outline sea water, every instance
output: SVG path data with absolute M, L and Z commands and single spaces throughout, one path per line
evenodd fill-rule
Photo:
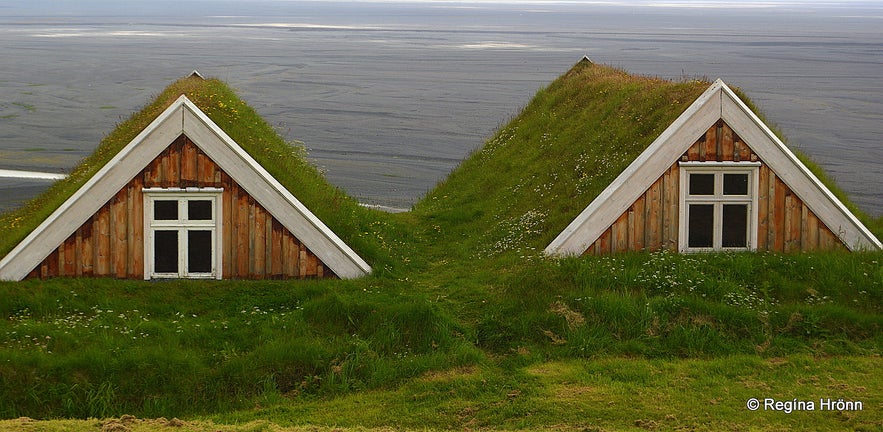
M 64 2 L 11 0 L 0 4 L 0 168 L 64 172 L 93 151 L 100 139 L 174 80 L 193 71 L 225 80 L 286 139 L 303 143 L 329 180 L 365 203 L 407 209 L 517 112 L 542 88 L 587 54 L 594 61 L 624 68 L 630 72 L 676 79 L 695 77 L 724 80 L 743 89 L 794 146 L 821 164 L 859 207 L 875 216 L 883 215 L 883 149 L 879 140 L 883 127 L 883 16 L 879 2 L 849 3 L 845 6 L 800 2 L 683 3 L 631 2 L 613 3 L 551 2 L 308 2 L 276 0 L 237 1 L 103 1 Z M 12 208 L 45 187 L 40 182 L 0 180 L 0 211 Z

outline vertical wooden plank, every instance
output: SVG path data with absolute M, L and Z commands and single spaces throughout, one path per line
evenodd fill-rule
M 703 145 L 704 141 L 704 134 L 701 139 L 696 141 L 693 145 L 691 145 L 687 152 L 689 162 L 690 161 L 699 161 L 699 148 Z
M 134 271 L 135 229 L 134 219 L 136 218 L 134 202 L 135 196 L 133 181 L 125 188 L 126 192 L 126 237 L 127 251 L 125 259 L 126 275 L 128 277 L 134 277 Z
M 274 217 L 272 225 L 272 232 L 271 237 L 272 241 L 271 256 L 272 256 L 270 274 L 275 278 L 279 278 L 283 276 L 283 259 L 285 252 L 285 243 L 283 237 L 282 226 Z
M 634 204 L 627 212 L 627 234 L 626 251 L 632 251 L 636 250 L 636 217 L 634 208 Z
M 237 277 L 242 278 L 246 278 L 250 275 L 249 270 L 249 258 L 250 252 L 249 245 L 249 197 L 243 190 L 237 187 L 238 193 L 238 205 L 237 236 Z
M 147 188 L 155 187 L 159 186 L 159 161 L 158 159 L 151 162 L 142 172 L 143 176 L 143 186 Z
M 127 216 L 128 212 L 127 201 L 128 188 L 122 188 L 113 200 L 112 211 L 111 217 L 113 221 L 113 234 L 111 252 L 113 267 L 112 273 L 116 278 L 125 278 L 127 273 L 128 247 L 127 238 L 127 229 L 128 223 Z
M 317 259 L 317 269 L 316 274 L 317 278 L 324 278 L 325 276 L 324 266 L 322 262 Z
M 268 278 L 272 278 L 273 274 L 273 262 L 275 247 L 274 249 L 275 244 L 273 240 L 273 231 L 274 219 L 265 209 L 265 235 L 264 233 L 265 241 L 264 263 L 265 263 L 264 273 Z
M 674 164 L 662 175 L 662 209 L 659 214 L 662 218 L 662 235 L 660 248 L 670 250 L 677 250 L 678 237 L 677 233 L 678 225 L 678 190 L 680 186 L 680 182 L 678 178 L 678 164 Z
M 805 219 L 806 227 L 806 233 L 803 237 L 803 250 L 808 251 L 819 250 L 819 221 L 815 214 L 811 211 L 808 211 Z M 807 208 L 805 204 L 803 208 Z
M 645 234 L 644 232 L 645 222 L 644 218 L 645 214 L 645 206 L 646 194 L 639 197 L 633 206 L 634 210 L 634 218 L 633 227 L 629 227 L 632 233 L 633 239 L 630 243 L 632 250 L 636 250 L 640 251 L 645 249 Z
M 715 153 L 714 160 L 719 162 L 723 160 L 723 121 L 719 119 L 716 124 L 715 131 Z
M 707 153 L 707 144 L 710 138 L 713 140 L 713 136 L 710 137 L 711 131 L 712 130 L 708 130 L 703 136 L 698 143 L 698 160 L 704 162 L 706 161 Z
M 772 211 L 773 215 L 773 221 L 770 228 L 772 250 L 779 252 L 785 252 L 785 196 L 787 191 L 783 183 L 771 173 L 770 177 L 774 188 L 773 197 L 771 200 L 773 207 Z
M 94 215 L 82 225 L 78 231 L 81 233 L 82 241 L 82 250 L 80 256 L 82 272 L 82 276 L 90 277 L 94 275 L 93 267 L 94 251 L 94 244 L 95 238 L 93 234 Z
M 791 210 L 794 214 L 790 230 L 790 234 L 792 237 L 792 251 L 798 251 L 802 250 L 802 240 L 801 233 L 802 235 L 803 215 L 802 210 L 804 207 L 802 200 L 800 200 L 798 196 L 792 193 L 792 208 Z
M 796 195 L 789 193 L 786 197 L 786 252 L 794 252 L 800 250 L 801 216 L 802 203 Z
M 759 168 L 758 191 L 758 198 L 757 202 L 758 208 L 757 233 L 758 231 L 756 250 L 761 251 L 768 250 L 769 213 L 769 189 L 768 185 L 769 181 L 769 169 L 764 165 Z
M 59 275 L 59 249 L 54 250 L 46 260 L 47 264 L 46 270 L 43 277 L 55 277 Z
M 248 235 L 246 239 L 248 243 L 248 254 L 247 261 L 248 277 L 251 278 L 256 275 L 255 264 L 255 251 L 256 247 L 255 222 L 256 215 L 255 202 L 253 198 L 249 196 L 248 201 L 248 210 L 247 221 Z
M 280 255 L 281 273 L 282 278 L 292 277 L 292 274 L 290 252 L 290 246 L 289 235 L 286 229 L 280 232 L 281 238 L 281 251 Z
M 83 248 L 82 229 L 80 228 L 74 233 L 75 245 L 74 251 L 75 255 L 74 262 L 74 276 L 79 277 L 83 277 L 83 261 L 82 257 L 83 253 Z
M 110 224 L 109 207 L 106 203 L 98 212 L 97 225 L 94 229 L 93 234 L 96 238 L 96 243 L 94 263 L 94 270 L 95 276 L 108 276 L 110 273 Z
M 717 149 L 718 143 L 718 128 L 717 130 L 718 122 L 717 124 L 712 125 L 707 132 L 706 137 L 705 147 L 704 151 L 705 153 L 703 161 L 712 161 L 716 160 Z
M 75 275 L 76 271 L 75 267 L 76 263 L 75 240 L 75 236 L 69 236 L 59 247 L 60 255 L 59 275 L 69 277 Z
M 669 169 L 668 187 L 666 189 L 666 199 L 667 203 L 666 212 L 666 218 L 668 225 L 667 236 L 665 247 L 670 251 L 678 251 L 679 207 L 679 166 L 676 162 Z
M 197 149 L 193 143 L 188 139 L 183 142 L 180 166 L 181 172 L 181 183 L 183 187 L 198 186 L 197 169 Z
M 731 128 L 727 124 L 722 122 L 721 151 L 721 152 L 718 156 L 718 160 L 727 161 L 734 161 L 735 146 L 733 136 L 733 132 Z
M 168 187 L 179 187 L 183 186 L 181 182 L 181 163 L 182 147 L 180 140 L 169 146 L 169 161 L 166 167 L 168 171 L 166 172 Z
M 311 277 L 318 277 L 318 267 L 319 263 L 318 259 L 314 254 L 307 250 L 307 274 Z
M 222 246 L 221 250 L 222 256 L 222 273 L 226 279 L 234 276 L 232 268 L 234 244 L 233 240 L 234 224 L 233 195 L 233 191 L 229 181 L 229 177 L 225 176 L 224 180 L 224 190 L 222 194 Z
M 131 276 L 135 278 L 144 278 L 144 223 L 143 186 L 141 180 L 137 178 L 132 183 L 132 197 L 130 217 L 130 223 L 132 227 L 132 242 L 129 246 L 131 266 Z
M 252 260 L 253 264 L 252 271 L 253 276 L 259 279 L 263 278 L 265 274 L 267 254 L 265 254 L 266 250 L 266 214 L 263 208 L 259 204 L 255 203 L 251 206 L 254 210 L 254 219 L 252 225 L 252 231 L 251 238 L 253 242 L 252 253 Z
M 819 248 L 823 250 L 832 250 L 836 249 L 840 242 L 836 236 L 827 226 L 820 222 L 819 227 Z
M 613 225 L 613 241 L 612 252 L 623 252 L 628 250 L 628 225 L 629 211 L 626 211 L 621 215 Z
M 300 277 L 300 242 L 290 232 L 286 230 L 286 234 L 288 238 L 288 242 L 289 246 L 288 251 L 288 267 L 289 269 L 287 273 L 289 277 Z
M 167 188 L 169 183 L 167 176 L 169 160 L 168 154 L 170 150 L 167 148 L 161 152 L 156 161 L 158 163 L 157 172 L 157 181 L 159 187 Z
M 611 244 L 612 244 L 611 237 L 612 239 L 612 226 L 608 227 L 599 239 L 599 254 L 608 254 L 612 252 Z
M 799 251 L 806 251 L 807 249 L 809 223 L 808 220 L 808 209 L 805 204 L 801 203 L 800 208 L 800 226 Z
M 202 152 L 200 151 L 197 157 L 198 161 L 197 165 L 198 167 L 198 175 L 201 186 L 214 186 L 217 184 L 216 175 L 221 173 L 216 168 L 216 166 L 212 160 Z M 221 176 L 222 179 L 227 176 Z
M 298 257 L 298 261 L 299 267 L 298 272 L 298 276 L 302 278 L 308 276 L 308 258 L 305 246 L 301 242 L 299 246 Z
M 662 239 L 661 231 L 663 214 L 662 209 L 661 186 L 662 179 L 658 179 L 649 189 L 647 193 L 648 199 L 646 204 L 647 212 L 646 247 L 651 251 L 661 251 Z

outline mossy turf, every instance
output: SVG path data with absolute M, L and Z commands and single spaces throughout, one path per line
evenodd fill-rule
M 181 93 L 190 98 L 374 267 L 372 276 L 350 281 L 142 281 L 54 279 L 0 284 L 0 418 L 111 418 L 117 421 L 33 422 L 21 419 L 0 424 L 12 430 L 77 430 L 82 427 L 146 430 L 168 424 L 121 417 L 189 419 L 177 426 L 188 429 L 275 430 L 321 427 L 423 429 L 639 429 L 772 430 L 813 426 L 879 429 L 883 338 L 883 253 L 836 252 L 788 255 L 757 253 L 702 254 L 634 253 L 613 256 L 547 259 L 539 251 L 709 85 L 703 81 L 676 82 L 633 76 L 617 69 L 582 62 L 537 94 L 527 107 L 407 213 L 388 214 L 366 209 L 331 185 L 304 158 L 302 147 L 284 141 L 221 81 L 190 78 L 176 82 L 145 109 L 121 124 L 73 174 L 23 209 L 0 216 L 0 255 L 6 253 Z M 803 398 L 842 397 L 865 401 L 866 411 L 840 413 L 755 413 L 743 408 L 748 397 Z M 879 236 L 881 223 L 864 219 Z

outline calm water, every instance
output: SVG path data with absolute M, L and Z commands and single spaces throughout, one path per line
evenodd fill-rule
M 880 144 L 883 116 L 883 7 L 874 2 L 841 7 L 698 8 L 635 6 L 422 3 L 418 4 L 269 1 L 190 1 L 116 2 L 93 0 L 60 7 L 53 2 L 13 0 L 0 7 L 0 168 L 63 172 L 92 151 L 102 137 L 171 82 L 197 68 L 202 74 L 224 78 L 286 138 L 305 142 L 311 159 L 325 170 L 330 181 L 367 203 L 407 208 L 521 108 L 537 90 L 567 70 L 583 56 L 637 73 L 676 78 L 685 76 L 718 77 L 744 89 L 795 146 L 819 162 L 862 209 L 874 215 L 883 215 L 883 148 Z M 0 210 L 10 208 L 43 189 L 41 182 L 0 180 Z

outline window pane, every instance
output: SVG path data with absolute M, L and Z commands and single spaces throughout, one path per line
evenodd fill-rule
M 178 220 L 178 200 L 154 200 L 154 220 Z
M 689 206 L 688 211 L 688 247 L 693 248 L 709 248 L 713 246 L 713 222 L 714 206 L 710 204 L 694 204 Z
M 212 200 L 188 200 L 188 220 L 213 220 L 212 204 Z
M 155 273 L 178 273 L 178 231 L 158 230 L 154 232 L 154 261 Z
M 188 230 L 188 273 L 208 273 L 212 272 L 212 232 L 208 230 Z
M 724 174 L 723 185 L 723 191 L 724 195 L 748 195 L 748 174 Z
M 747 239 L 748 209 L 748 205 L 723 205 L 723 217 L 722 246 L 726 248 L 729 247 L 747 247 Z
M 714 174 L 689 174 L 689 195 L 714 195 Z

